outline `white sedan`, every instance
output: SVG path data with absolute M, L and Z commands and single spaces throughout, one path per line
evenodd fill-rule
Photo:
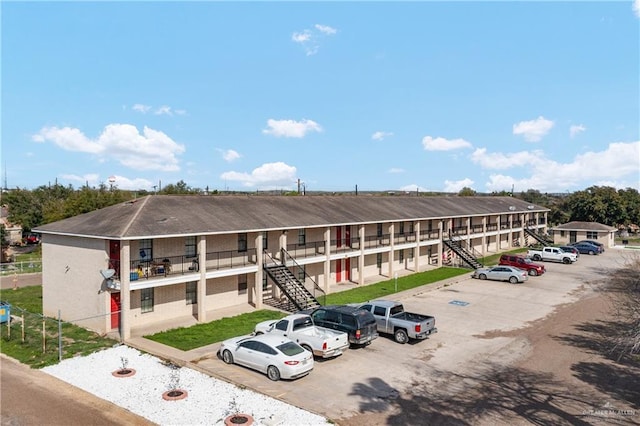
M 313 368 L 314 362 L 312 353 L 306 350 L 296 343 L 285 337 L 271 334 L 263 334 L 261 335 L 249 335 L 236 337 L 223 341 L 218 353 L 224 362 L 228 364 L 239 364 L 266 374 L 269 379 L 275 381 L 281 379 L 294 379 L 307 375 Z
M 475 270 L 471 277 L 483 280 L 490 279 L 488 280 L 507 281 L 514 284 L 521 283 L 528 280 L 527 272 L 518 268 L 508 266 L 501 265 L 489 268 L 482 268 Z

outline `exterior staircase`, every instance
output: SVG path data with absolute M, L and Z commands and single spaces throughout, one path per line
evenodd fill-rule
M 552 245 L 553 241 L 548 238 L 535 230 L 531 229 L 527 227 L 524 230 L 526 234 L 531 236 L 541 244 L 545 246 Z
M 443 241 L 446 246 L 458 255 L 461 260 L 469 266 L 474 269 L 482 268 L 483 264 L 478 261 L 478 256 L 474 252 L 473 248 L 467 247 L 465 240 L 456 239 L 452 239 L 450 235 L 449 239 L 446 239 Z
M 321 304 L 316 298 L 296 276 L 292 270 L 299 267 L 291 257 L 285 250 L 281 250 L 284 259 L 288 258 L 288 262 L 286 261 L 281 263 L 267 255 L 270 259 L 270 262 L 265 262 L 263 269 L 271 279 L 282 292 L 283 296 L 280 300 L 274 299 L 270 301 L 265 300 L 266 303 L 290 312 L 295 312 L 300 310 L 313 309 L 321 306 Z M 322 291 L 317 285 L 313 282 L 315 290 Z M 307 278 L 312 281 L 311 277 Z

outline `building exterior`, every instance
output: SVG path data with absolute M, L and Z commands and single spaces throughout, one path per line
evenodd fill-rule
M 551 228 L 549 231 L 553 238 L 554 243 L 559 244 L 569 244 L 583 240 L 594 240 L 603 243 L 606 248 L 615 246 L 615 235 L 617 228 L 595 222 L 589 222 L 573 221 Z
M 122 339 L 129 338 L 133 329 L 172 319 L 194 316 L 201 322 L 207 322 L 207 312 L 244 303 L 260 309 L 264 301 L 283 296 L 267 272 L 267 266 L 280 263 L 290 269 L 314 296 L 330 293 L 336 284 L 348 282 L 364 285 L 404 274 L 436 268 L 452 259 L 446 242 L 457 241 L 479 256 L 498 252 L 520 244 L 527 231 L 546 232 L 548 209 L 509 197 L 337 196 L 165 196 L 153 195 L 45 225 L 34 230 L 42 234 L 43 268 L 43 313 L 55 317 L 60 309 L 62 318 L 102 333 L 119 330 Z

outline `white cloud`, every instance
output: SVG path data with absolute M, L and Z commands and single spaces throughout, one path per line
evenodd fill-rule
M 636 16 L 640 18 L 640 0 L 634 0 L 633 3 L 632 8 Z
M 226 150 L 221 150 L 223 159 L 228 162 L 232 162 L 237 159 L 241 158 L 241 156 L 237 151 L 230 149 Z
M 445 151 L 472 147 L 471 143 L 461 138 L 449 140 L 441 137 L 434 138 L 430 136 L 426 136 L 422 139 L 422 143 L 425 150 L 430 151 Z
M 280 187 L 292 187 L 296 180 L 297 170 L 294 166 L 290 166 L 282 162 L 277 162 L 273 163 L 266 163 L 255 169 L 250 173 L 231 171 L 223 173 L 219 178 L 229 181 L 236 181 L 247 187 L 260 187 L 264 189 L 270 189 Z
M 541 140 L 554 126 L 554 122 L 546 119 L 542 116 L 540 116 L 536 119 L 528 121 L 523 121 L 513 125 L 513 135 L 523 135 L 525 139 L 530 142 L 536 142 Z
M 337 29 L 326 25 L 316 24 L 312 29 L 306 29 L 300 32 L 294 32 L 291 37 L 292 41 L 300 45 L 304 48 L 306 55 L 309 56 L 316 54 L 318 52 L 320 45 L 320 39 L 326 36 L 332 36 L 337 33 Z
M 404 169 L 400 168 L 392 168 L 388 170 L 388 173 L 395 174 L 404 173 L 405 171 Z
M 577 125 L 571 125 L 569 130 L 570 132 L 570 137 L 572 138 L 579 134 L 580 133 L 585 131 L 586 129 L 586 127 L 581 124 Z
M 276 137 L 281 137 L 302 138 L 309 132 L 315 131 L 316 132 L 322 132 L 322 127 L 314 121 L 305 119 L 301 121 L 289 120 L 280 120 L 268 119 L 267 124 L 268 128 L 263 130 L 263 133 L 272 135 Z
M 113 159 L 123 165 L 136 170 L 151 170 L 174 171 L 179 170 L 177 155 L 185 151 L 184 145 L 178 144 L 162 132 L 154 130 L 145 126 L 141 135 L 135 126 L 127 124 L 109 124 L 103 131 L 97 139 L 87 138 L 79 129 L 67 127 L 63 128 L 52 127 L 43 129 L 32 137 L 33 141 L 40 142 L 51 141 L 56 145 L 68 151 L 89 153 L 96 155 L 99 161 L 105 161 Z
M 422 192 L 426 192 L 430 191 L 426 188 L 419 186 L 415 184 L 410 184 L 399 188 L 400 191 L 410 192 L 414 192 L 418 191 Z
M 385 139 L 387 137 L 393 136 L 393 133 L 391 132 L 377 131 L 376 132 L 372 134 L 371 138 L 374 140 L 381 141 Z
M 468 178 L 457 181 L 445 180 L 444 185 L 444 192 L 458 192 L 465 187 L 473 188 L 474 181 Z
M 527 151 L 523 151 L 515 153 L 487 153 L 487 148 L 477 148 L 471 155 L 472 162 L 479 165 L 485 169 L 507 169 L 511 168 L 537 164 L 545 160 L 543 152 L 538 150 L 529 152 Z
M 187 114 L 187 111 L 183 109 L 177 109 L 175 111 L 174 109 L 174 113 L 177 115 L 181 115 L 182 116 Z
M 486 187 L 488 191 L 510 190 L 513 184 L 516 192 L 533 188 L 543 192 L 563 192 L 584 185 L 590 186 L 599 181 L 608 182 L 617 182 L 617 188 L 632 187 L 640 190 L 639 168 L 640 160 L 640 141 L 628 143 L 620 142 L 610 144 L 604 151 L 596 152 L 588 152 L 577 155 L 571 162 L 561 163 L 548 158 L 541 152 L 537 152 L 540 156 L 529 164 L 529 177 L 520 178 L 499 174 L 491 175 Z M 492 156 L 499 156 L 504 154 L 492 154 L 479 163 L 483 167 L 489 168 Z
M 154 114 L 159 115 L 169 115 L 169 116 L 173 115 L 171 108 L 171 107 L 164 105 L 156 109 L 156 110 L 154 113 Z
M 319 24 L 315 24 L 315 28 L 322 33 L 328 35 L 334 35 L 338 32 L 337 31 L 336 29 L 329 26 Z
M 133 110 L 144 114 L 148 112 L 151 108 L 152 107 L 147 105 L 141 104 L 134 104 L 132 107 Z
M 100 183 L 99 175 L 94 173 L 89 173 L 91 174 L 86 174 L 81 176 L 73 174 L 63 174 L 59 177 L 64 180 L 80 182 L 83 186 L 88 183 L 89 186 L 95 186 Z

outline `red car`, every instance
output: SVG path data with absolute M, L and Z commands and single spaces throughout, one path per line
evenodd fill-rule
M 527 271 L 528 275 L 533 276 L 542 275 L 546 270 L 544 265 L 535 263 L 529 259 L 521 255 L 511 255 L 505 254 L 500 257 L 499 264 L 511 266 Z

